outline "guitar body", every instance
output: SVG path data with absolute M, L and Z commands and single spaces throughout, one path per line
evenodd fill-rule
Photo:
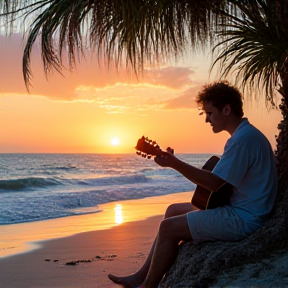
M 218 207 L 224 206 L 230 204 L 230 196 L 232 193 L 233 189 L 231 184 L 227 183 L 222 186 L 216 191 L 211 192 L 211 191 L 201 186 L 197 185 L 193 196 L 191 200 L 191 203 L 197 207 L 202 210 L 211 209 Z M 212 171 L 220 159 L 220 158 L 216 156 L 212 156 L 205 164 L 205 165 L 201 168 L 209 171 Z

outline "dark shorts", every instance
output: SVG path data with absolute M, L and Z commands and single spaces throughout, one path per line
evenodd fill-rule
M 197 243 L 207 241 L 239 241 L 247 237 L 249 234 L 246 233 L 243 221 L 233 209 L 229 205 L 224 207 L 220 207 L 213 209 L 192 211 L 192 212 L 187 213 L 187 220 L 191 235 L 194 243 Z

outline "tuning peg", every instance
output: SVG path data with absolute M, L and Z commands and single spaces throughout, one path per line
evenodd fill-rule
M 166 150 L 167 152 L 173 155 L 174 153 L 174 149 L 170 147 L 169 146 Z
M 152 159 L 150 158 L 153 156 L 149 155 L 147 157 L 148 159 Z
M 137 156 L 138 155 L 141 155 L 141 152 L 140 151 L 136 151 Z

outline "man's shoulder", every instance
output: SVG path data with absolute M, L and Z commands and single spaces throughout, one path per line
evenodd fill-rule
M 239 151 L 236 153 L 240 153 L 241 150 L 242 152 L 243 153 L 255 153 L 252 151 L 266 151 L 271 147 L 270 143 L 264 134 L 254 126 L 248 122 L 247 122 L 243 125 L 237 130 L 227 142 L 224 150 L 228 149 L 232 149 L 235 151 Z
M 269 141 L 268 140 L 264 134 L 257 128 L 250 123 L 247 118 L 244 118 L 243 124 L 242 122 L 239 127 L 233 136 L 236 136 L 231 138 L 233 138 L 236 140 L 240 141 L 249 142 L 248 140 L 251 138 L 256 140 L 257 139 L 265 141 Z

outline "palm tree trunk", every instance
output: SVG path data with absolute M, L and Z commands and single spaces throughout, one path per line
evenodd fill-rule
M 288 187 L 288 55 L 283 64 L 281 73 L 280 74 L 282 85 L 278 92 L 282 95 L 282 102 L 280 106 L 281 111 L 283 118 L 278 126 L 279 131 L 279 135 L 277 139 L 277 143 L 276 160 L 279 179 L 279 195 L 280 199 L 285 196 L 285 188 Z M 288 202 L 287 205 L 288 207 Z

